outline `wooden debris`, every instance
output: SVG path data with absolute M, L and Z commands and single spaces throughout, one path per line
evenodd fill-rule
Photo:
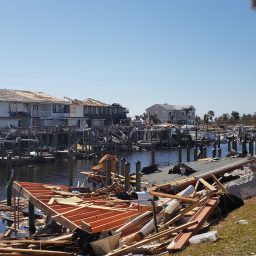
M 185 197 L 171 194 L 161 193 L 163 192 L 158 192 L 151 190 L 150 193 L 151 195 L 156 196 L 164 197 L 169 198 L 175 199 L 182 202 L 188 202 L 192 203 L 197 201 L 196 199 Z
M 127 253 L 132 251 L 132 249 L 139 247 L 143 245 L 159 239 L 166 236 L 171 235 L 171 234 L 179 231 L 189 227 L 190 226 L 194 225 L 198 222 L 197 221 L 193 221 L 185 224 L 178 227 L 168 229 L 148 237 L 148 238 L 145 239 L 132 245 L 113 251 L 107 254 L 107 256 L 113 256 L 124 255 L 124 253 Z

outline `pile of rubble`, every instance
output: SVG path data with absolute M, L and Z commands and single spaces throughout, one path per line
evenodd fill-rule
M 214 241 L 219 237 L 216 231 L 207 232 L 210 226 L 234 209 L 243 205 L 243 199 L 256 194 L 252 188 L 249 194 L 244 193 L 247 184 L 254 184 L 254 172 L 248 167 L 241 169 L 244 165 L 250 164 L 255 159 L 247 159 L 229 160 L 222 166 L 218 163 L 214 163 L 214 168 L 210 171 L 203 162 L 206 173 L 199 172 L 198 177 L 194 171 L 192 176 L 184 176 L 180 179 L 171 182 L 149 187 L 142 191 L 136 191 L 132 187 L 127 191 L 120 175 L 113 175 L 111 185 L 89 191 L 85 188 L 73 188 L 61 186 L 15 181 L 13 185 L 14 193 L 13 208 L 4 209 L 4 205 L 0 205 L 3 211 L 12 212 L 9 220 L 12 224 L 6 234 L 2 236 L 0 247 L 0 255 L 109 255 L 131 255 L 135 254 L 148 255 L 159 255 L 180 250 L 191 244 L 207 241 Z M 27 226 L 27 235 L 20 238 L 22 227 Z M 230 191 L 239 191 L 241 185 L 243 193 L 230 194 Z M 37 209 L 42 213 L 35 215 Z M 106 179 L 103 175 L 102 179 L 104 184 Z M 23 210 L 27 208 L 26 215 Z

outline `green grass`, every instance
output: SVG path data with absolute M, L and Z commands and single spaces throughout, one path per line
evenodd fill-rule
M 219 222 L 219 224 L 211 227 L 211 230 L 217 230 L 220 237 L 217 241 L 210 243 L 205 243 L 198 245 L 190 245 L 185 249 L 179 253 L 175 253 L 176 256 L 217 256 L 249 256 L 256 255 L 256 198 L 253 198 L 246 201 L 244 206 L 230 213 L 227 218 Z M 248 220 L 250 224 L 236 224 L 240 220 Z

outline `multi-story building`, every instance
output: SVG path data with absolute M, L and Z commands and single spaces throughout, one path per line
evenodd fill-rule
M 66 101 L 42 92 L 35 92 L 20 90 L 0 89 L 0 128 L 11 126 L 18 127 L 47 126 L 72 126 L 80 128 L 100 126 L 119 123 L 121 119 L 126 119 L 127 109 L 118 104 L 109 105 L 93 99 L 87 99 L 83 101 L 79 100 L 73 100 L 66 97 Z
M 161 123 L 185 124 L 191 124 L 191 125 L 195 124 L 195 108 L 191 105 L 178 105 L 160 104 L 156 104 L 146 109 L 146 114 L 148 115 L 152 115 L 159 119 Z
M 84 108 L 84 115 L 87 119 L 88 125 L 93 127 L 98 126 L 102 126 L 107 125 L 116 124 L 120 123 L 120 120 L 128 118 L 127 117 L 128 110 L 120 105 L 121 104 L 114 103 L 110 105 L 90 98 L 83 100 Z

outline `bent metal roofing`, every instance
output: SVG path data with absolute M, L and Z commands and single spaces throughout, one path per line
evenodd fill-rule
M 4 89 L 0 89 L 0 101 L 5 102 L 14 102 L 33 103 L 49 103 L 67 104 L 71 104 L 66 101 L 53 96 L 49 95 L 43 92 L 36 92 L 21 90 Z

